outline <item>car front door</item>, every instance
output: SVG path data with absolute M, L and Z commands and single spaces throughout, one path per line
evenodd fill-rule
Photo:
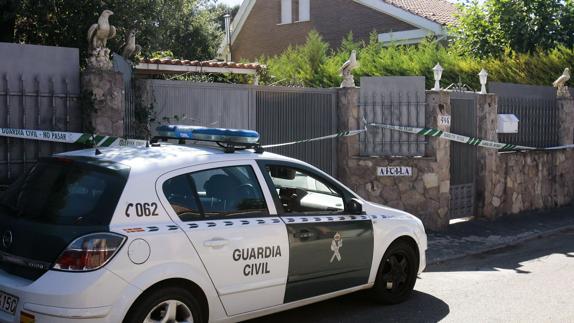
M 306 166 L 287 162 L 263 161 L 259 163 L 264 174 L 281 218 L 286 224 L 289 242 L 290 259 L 285 298 L 285 303 L 367 284 L 371 268 L 373 253 L 373 231 L 371 219 L 363 214 L 352 214 L 344 208 L 354 197 L 351 193 L 323 175 Z
M 228 315 L 235 315 L 282 304 L 285 291 L 289 255 L 288 242 L 285 225 L 276 214 L 271 195 L 265 184 L 265 179 L 254 161 L 237 161 L 235 162 L 211 163 L 176 171 L 162 176 L 158 182 L 158 195 L 173 219 L 187 234 L 193 246 L 198 253 L 218 293 Z

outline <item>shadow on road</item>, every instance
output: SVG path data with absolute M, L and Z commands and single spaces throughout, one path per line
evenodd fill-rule
M 542 259 L 554 254 L 560 254 L 569 257 L 574 257 L 574 229 L 554 234 L 551 238 L 544 238 L 544 244 L 536 243 L 540 239 L 535 239 L 519 245 L 503 248 L 477 255 L 445 263 L 441 263 L 427 267 L 426 272 L 488 271 L 496 271 L 502 269 L 513 270 L 521 274 L 527 274 L 531 272 L 521 269 L 522 263 L 537 259 Z
M 362 291 L 330 300 L 249 321 L 250 323 L 283 322 L 296 322 L 300 323 L 311 322 L 350 322 L 421 322 L 421 317 L 423 322 L 438 322 L 449 314 L 450 310 L 448 304 L 433 296 L 422 292 L 414 291 L 412 297 L 404 303 L 398 305 L 388 306 L 380 305 L 372 300 L 368 291 Z

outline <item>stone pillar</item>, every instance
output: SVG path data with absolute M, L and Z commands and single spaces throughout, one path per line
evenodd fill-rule
M 478 148 L 477 153 L 478 164 L 477 168 L 476 185 L 476 213 L 477 217 L 484 217 L 491 218 L 495 216 L 495 209 L 501 205 L 502 201 L 502 195 L 504 192 L 504 182 L 497 180 L 496 168 L 497 162 L 497 151 L 494 149 Z M 498 113 L 497 108 L 498 99 L 496 95 L 492 94 L 479 94 L 477 97 L 477 137 L 486 140 L 498 142 L 498 136 L 496 131 L 497 127 L 497 117 Z
M 337 90 L 338 99 L 337 100 L 338 104 L 337 111 L 337 123 L 338 131 L 343 131 L 359 129 L 362 126 L 359 117 L 359 104 L 360 88 L 341 88 Z M 339 178 L 345 177 L 348 169 L 347 160 L 351 157 L 356 157 L 360 155 L 360 140 L 359 136 L 353 136 L 338 140 L 337 147 L 337 152 L 338 156 L 342 157 L 337 164 L 337 173 Z
M 574 100 L 571 95 L 569 91 L 558 91 L 557 102 L 559 110 L 559 145 L 569 145 L 574 144 Z
M 436 212 L 436 218 L 433 222 L 433 230 L 443 230 L 447 228 L 449 223 L 450 187 L 450 148 L 451 142 L 447 140 L 437 138 L 427 137 L 429 143 L 427 146 L 427 157 L 434 157 L 436 161 L 435 167 L 435 172 L 438 179 L 439 189 L 438 194 L 439 204 L 439 208 Z M 439 122 L 441 116 L 451 116 L 451 103 L 449 93 L 444 91 L 427 91 L 426 98 L 428 107 L 426 110 L 426 127 L 435 128 L 446 132 L 450 132 L 450 124 Z M 425 175 L 422 179 L 425 180 Z M 427 180 L 429 175 L 427 174 Z
M 433 138 L 426 138 L 429 142 L 428 155 L 422 157 L 360 156 L 360 136 L 339 138 L 337 146 L 338 160 L 338 172 L 337 177 L 345 184 L 367 200 L 406 211 L 420 218 L 428 230 L 446 230 L 449 222 L 448 209 L 450 201 L 450 141 Z M 359 129 L 362 125 L 360 117 L 359 99 L 360 90 L 356 88 L 344 88 L 338 90 L 338 101 L 337 114 L 339 131 Z M 449 125 L 439 125 L 439 116 L 451 114 L 450 97 L 447 92 L 427 92 L 426 124 L 431 127 L 438 128 L 444 131 L 449 131 Z M 405 176 L 381 176 L 378 172 L 378 167 L 404 167 L 412 169 L 412 173 Z
M 113 71 L 89 69 L 82 73 L 81 79 L 82 93 L 87 96 L 88 102 L 83 102 L 84 116 L 84 127 L 85 131 L 94 133 L 100 135 L 123 137 L 124 133 L 125 99 L 125 94 L 124 85 L 121 73 Z
M 555 185 L 552 186 L 552 195 L 555 199 L 554 204 L 561 206 L 571 203 L 574 199 L 574 185 L 571 174 L 574 174 L 574 150 L 564 150 L 553 152 L 554 158 L 553 157 L 555 171 L 554 176 Z M 574 144 L 574 100 L 572 92 L 567 89 L 562 91 L 558 90 L 557 101 L 559 112 L 558 121 L 559 119 L 559 145 L 570 145 Z

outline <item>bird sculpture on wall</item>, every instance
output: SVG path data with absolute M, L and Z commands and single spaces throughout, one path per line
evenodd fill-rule
M 571 75 L 569 68 L 566 68 L 563 73 L 552 85 L 558 89 L 557 91 L 559 96 L 568 96 L 570 95 L 567 85 L 566 87 L 566 82 L 570 81 Z
M 87 34 L 90 50 L 93 50 L 101 48 L 106 48 L 107 44 L 107 40 L 112 39 L 116 34 L 116 28 L 109 23 L 109 17 L 114 13 L 109 10 L 104 10 L 99 17 L 98 22 L 90 27 Z
M 569 80 L 570 80 L 571 76 L 569 68 L 566 68 L 563 73 L 553 84 L 553 86 L 560 89 L 560 88 L 564 87 L 566 82 Z
M 359 65 L 359 64 L 356 57 L 356 50 L 353 50 L 349 59 L 342 66 L 340 70 L 341 76 L 343 76 L 343 81 L 341 84 L 341 88 L 348 87 L 355 87 L 354 76 L 353 78 L 352 70 L 360 66 Z
M 123 57 L 127 59 L 129 59 L 134 56 L 140 53 L 141 51 L 141 46 L 136 44 L 135 35 L 136 37 L 136 31 L 132 28 L 127 35 L 126 38 L 125 42 L 120 49 Z

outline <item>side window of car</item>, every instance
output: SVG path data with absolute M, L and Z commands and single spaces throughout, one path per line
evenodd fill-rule
M 181 175 L 165 182 L 163 186 L 164 194 L 182 221 L 187 221 L 242 217 L 265 216 L 269 214 L 266 202 L 257 178 L 251 166 L 233 166 L 231 167 L 217 168 Z
M 180 218 L 183 221 L 203 220 L 203 215 L 198 205 L 195 191 L 193 187 L 194 186 L 188 173 L 166 180 L 163 185 L 163 191 L 166 198 L 169 202 L 175 212 Z
M 274 185 L 284 210 L 287 213 L 314 213 L 318 212 L 325 213 L 341 213 L 344 209 L 344 200 L 342 196 L 336 189 L 320 178 L 297 169 L 285 166 L 273 165 L 268 165 L 267 169 Z

